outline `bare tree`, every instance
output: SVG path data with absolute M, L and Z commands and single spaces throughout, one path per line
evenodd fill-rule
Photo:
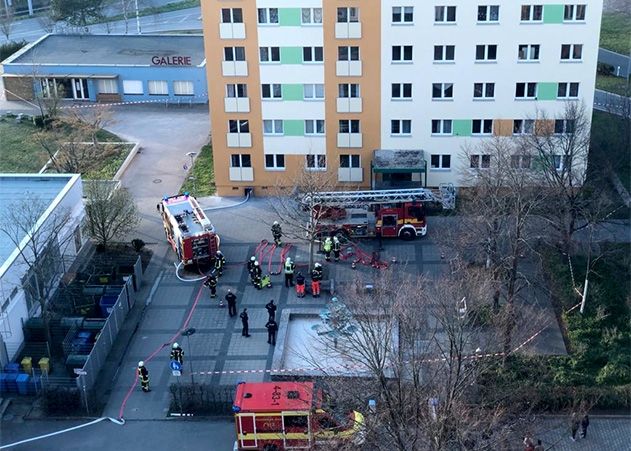
M 3 4 L 3 6 L 0 10 L 0 30 L 5 36 L 7 41 L 9 40 L 15 18 L 15 14 L 13 6 L 7 4 Z
M 47 33 L 54 33 L 56 25 L 57 22 L 54 16 L 54 11 L 51 9 L 49 9 L 37 15 L 36 19 L 41 28 Z
M 44 322 L 47 340 L 51 342 L 49 323 L 49 301 L 56 290 L 61 276 L 65 271 L 64 257 L 69 245 L 73 239 L 71 215 L 68 210 L 58 209 L 51 214 L 45 221 L 41 223 L 41 217 L 48 208 L 48 203 L 39 198 L 26 196 L 24 200 L 15 202 L 6 208 L 3 215 L 0 219 L 0 234 L 18 250 L 18 263 L 23 267 L 25 275 L 22 280 L 22 286 L 28 301 L 39 303 L 40 315 Z
M 115 189 L 108 183 L 93 182 L 85 185 L 85 191 L 86 221 L 84 225 L 85 232 L 95 240 L 100 247 L 105 248 L 115 240 L 119 241 L 129 233 L 134 231 L 140 223 L 140 217 L 137 207 L 133 198 L 125 188 Z
M 309 247 L 309 268 L 313 267 L 315 244 L 320 238 L 321 233 L 319 229 L 322 221 L 327 215 L 326 209 L 318 203 L 317 193 L 334 189 L 335 183 L 333 177 L 326 171 L 310 171 L 305 169 L 290 180 L 282 182 L 276 188 L 276 192 L 270 201 L 270 206 L 283 225 L 283 234 L 288 237 L 307 242 Z M 290 192 L 287 187 L 294 187 Z

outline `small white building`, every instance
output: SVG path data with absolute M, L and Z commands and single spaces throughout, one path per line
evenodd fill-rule
M 31 237 L 37 237 L 43 244 L 38 244 L 36 248 L 45 249 L 39 263 L 51 268 L 44 283 L 53 287 L 72 263 L 84 243 L 84 239 L 81 233 L 81 223 L 85 214 L 83 202 L 83 189 L 80 175 L 66 174 L 0 174 L 0 222 L 5 221 L 9 213 L 13 218 L 19 216 L 9 209 L 22 207 L 29 212 L 27 216 L 33 217 L 33 208 L 40 208 L 42 212 L 36 211 L 37 221 L 31 220 L 33 227 L 25 227 L 19 246 L 2 231 L 0 238 L 0 367 L 2 367 L 18 353 L 24 341 L 22 323 L 29 318 L 40 314 L 40 304 L 31 296 L 26 288 L 29 278 L 33 277 L 33 265 L 38 263 L 31 260 L 33 246 L 29 245 Z M 51 229 L 50 225 L 63 217 L 66 223 L 56 236 L 49 236 Z M 17 226 L 13 231 L 21 229 Z

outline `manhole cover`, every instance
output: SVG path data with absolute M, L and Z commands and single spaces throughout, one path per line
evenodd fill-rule
M 162 180 L 158 178 L 156 179 L 154 179 L 153 182 L 154 184 L 158 184 L 162 182 Z

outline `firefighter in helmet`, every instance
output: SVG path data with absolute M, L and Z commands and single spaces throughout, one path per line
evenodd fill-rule
M 183 358 L 184 354 L 183 350 L 177 342 L 176 342 L 174 343 L 173 343 L 170 355 L 170 359 L 173 361 L 179 362 L 182 366 L 183 362 Z
M 323 249 L 325 256 L 326 261 L 330 261 L 331 257 L 331 252 L 333 243 L 332 242 L 331 237 L 327 236 L 324 241 L 323 245 Z
M 276 246 L 282 246 L 282 242 L 281 240 L 282 234 L 282 230 L 281 226 L 278 221 L 274 221 L 273 226 L 272 224 L 271 230 Z
M 290 257 L 287 257 L 284 264 L 285 286 L 288 287 L 292 287 L 294 286 L 293 277 L 296 265 L 295 264 L 291 259 Z
M 220 250 L 217 250 L 215 258 L 215 270 L 217 274 L 217 277 L 221 277 L 223 272 L 223 270 L 226 264 L 226 260 L 223 254 Z
M 250 260 L 248 261 L 247 266 L 248 274 L 250 274 L 251 276 L 254 266 L 255 261 L 256 263 L 256 258 L 255 256 L 251 256 Z
M 313 270 L 311 272 L 311 278 L 312 282 L 311 283 L 312 293 L 313 297 L 320 297 L 320 283 L 323 277 L 322 270 L 322 265 L 319 263 L 315 263 Z
M 204 283 L 205 286 L 209 288 L 210 292 L 210 298 L 216 298 L 217 278 L 212 272 L 206 279 Z
M 334 258 L 335 262 L 339 262 L 341 249 L 341 244 L 337 236 L 333 236 L 333 248 Z
M 253 284 L 257 289 L 261 289 L 261 281 L 262 271 L 258 261 L 255 261 L 254 264 L 253 270 L 251 274 L 251 280 Z
M 149 373 L 146 367 L 145 366 L 143 361 L 139 361 L 138 364 L 137 372 L 141 383 L 142 391 L 146 393 L 151 391 L 149 387 Z

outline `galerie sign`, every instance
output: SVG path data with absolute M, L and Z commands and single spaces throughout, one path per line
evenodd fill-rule
M 156 55 L 151 58 L 152 65 L 159 66 L 192 66 L 191 56 L 158 56 Z

